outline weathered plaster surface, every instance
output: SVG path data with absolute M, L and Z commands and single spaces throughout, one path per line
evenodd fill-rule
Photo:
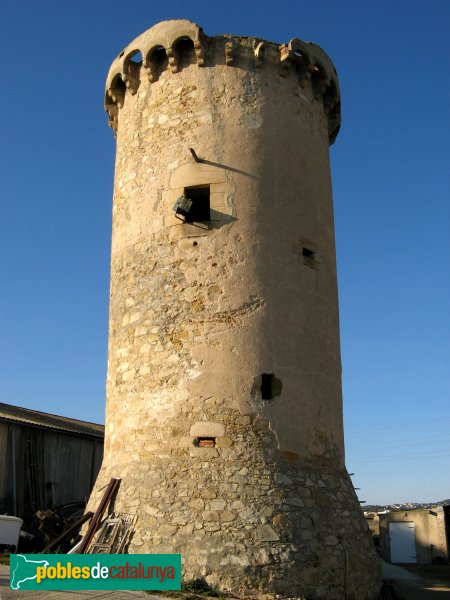
M 287 47 L 248 38 L 208 38 L 191 22 L 171 21 L 159 24 L 135 40 L 113 64 L 107 83 L 107 107 L 117 138 L 113 225 L 105 461 L 90 503 L 94 505 L 110 476 L 123 478 L 115 509 L 138 514 L 137 532 L 131 541 L 130 552 L 182 552 L 185 578 L 205 577 L 210 584 L 242 593 L 318 598 L 371 598 L 377 594 L 378 580 L 370 537 L 344 464 L 338 310 L 333 217 L 329 161 L 330 122 L 335 129 L 338 97 L 330 110 L 323 81 L 338 94 L 337 78 L 330 60 L 320 49 L 294 39 Z M 211 221 L 206 224 L 182 224 L 171 208 L 186 186 L 211 185 Z M 174 59 L 158 76 L 146 56 L 155 45 L 163 45 Z M 262 373 L 274 375 L 280 383 L 274 399 L 263 400 L 261 390 Z M 182 35 L 198 42 L 186 63 L 176 52 L 175 40 Z M 127 56 L 140 48 L 145 66 L 126 66 Z M 308 46 L 310 78 L 303 74 L 299 50 Z M 214 448 L 195 447 L 196 436 L 217 437 Z M 313 56 L 321 56 L 322 84 L 314 79 Z M 304 246 L 314 251 L 314 261 L 302 255 Z M 190 148 L 204 161 L 195 163 Z

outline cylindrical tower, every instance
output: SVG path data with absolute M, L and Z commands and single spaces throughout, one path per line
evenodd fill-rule
M 123 479 L 114 509 L 138 515 L 137 528 L 129 552 L 182 552 L 184 579 L 205 578 L 208 583 L 233 592 L 315 598 L 373 598 L 378 592 L 377 558 L 344 464 L 338 307 L 333 216 L 328 145 L 334 141 L 341 120 L 337 74 L 329 58 L 318 46 L 295 39 L 285 46 L 250 37 L 226 36 L 208 37 L 191 21 L 177 20 L 159 23 L 134 40 L 114 61 L 107 78 L 106 107 L 118 140 L 114 192 L 105 460 L 91 500 L 93 506 L 110 477 Z

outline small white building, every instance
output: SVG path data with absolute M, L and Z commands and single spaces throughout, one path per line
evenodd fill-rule
M 409 564 L 421 564 L 444 563 L 449 562 L 450 510 L 450 505 L 423 509 L 401 510 L 379 514 L 381 557 L 392 563 Z

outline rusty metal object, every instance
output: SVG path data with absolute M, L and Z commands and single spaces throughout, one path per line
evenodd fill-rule
M 77 553 L 81 554 L 85 554 L 96 533 L 100 524 L 101 519 L 104 513 L 118 489 L 121 479 L 112 478 L 109 483 L 98 507 L 93 517 L 86 533 L 79 548 Z
M 53 548 L 55 548 L 71 534 L 76 532 L 83 524 L 93 516 L 93 512 L 88 512 L 81 517 L 63 531 L 59 536 L 46 546 L 46 548 L 41 552 L 45 553 L 49 553 Z

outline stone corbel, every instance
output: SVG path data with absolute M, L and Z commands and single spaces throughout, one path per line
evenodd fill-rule
M 148 54 L 143 60 L 143 67 L 146 71 L 149 82 L 152 83 L 156 80 L 155 75 L 153 71 L 152 66 L 150 59 L 150 55 Z
M 136 94 L 138 90 L 140 82 L 139 73 L 139 68 L 133 63 L 131 59 L 137 53 L 135 52 L 130 54 L 125 58 L 122 69 L 122 80 L 125 84 L 128 91 L 129 90 L 132 95 Z
M 331 114 L 327 117 L 329 122 L 328 124 L 329 142 L 331 146 L 333 144 L 339 131 L 340 127 L 340 107 L 338 103 L 334 108 L 332 112 L 336 114 Z
M 291 61 L 293 54 L 290 49 L 286 44 L 282 44 L 284 45 L 279 46 L 279 57 L 280 63 L 279 74 L 284 77 L 286 77 L 288 73 Z
M 311 73 L 309 70 L 310 63 L 311 61 L 305 48 L 305 44 L 300 39 L 294 38 L 289 41 L 288 47 L 291 52 L 291 56 L 296 63 L 298 72 L 299 82 L 302 88 L 306 87 L 311 77 Z
M 263 63 L 264 57 L 265 45 L 264 41 L 257 44 L 258 45 L 254 48 L 255 60 L 255 67 L 257 68 L 261 68 Z
M 178 71 L 178 67 L 176 57 L 176 55 L 172 47 L 170 47 L 166 49 L 166 53 L 168 57 L 168 60 L 170 68 L 172 73 L 177 73 Z
M 330 85 L 330 81 L 320 69 L 316 66 L 311 66 L 310 71 L 312 78 L 314 95 L 316 99 L 322 97 L 325 91 Z
M 286 44 L 282 44 L 279 48 L 280 54 L 280 62 L 284 62 L 291 58 L 292 54 L 293 54 L 289 48 Z
M 325 91 L 323 98 L 324 106 L 327 113 L 331 113 L 334 109 L 338 103 L 338 100 L 335 94 L 328 94 L 329 91 L 331 87 L 330 85 Z
M 270 65 L 276 66 L 280 64 L 280 51 L 278 45 L 275 44 L 265 43 L 264 48 L 264 62 Z
M 195 52 L 197 59 L 197 63 L 198 67 L 204 67 L 204 59 L 203 48 L 201 43 L 198 39 L 194 42 L 194 46 Z
M 132 95 L 134 95 L 137 93 L 139 85 L 139 81 L 130 75 L 124 74 L 122 78 L 126 86 L 127 90 L 129 90 Z
M 234 58 L 233 53 L 233 42 L 229 41 L 225 43 L 225 55 L 226 65 L 230 66 L 231 64 L 232 66 Z
M 147 59 L 146 58 L 143 64 L 143 67 L 145 70 L 147 74 L 147 77 L 150 83 L 153 83 L 155 80 L 155 78 L 152 72 L 152 70 L 150 64 L 149 64 Z
M 109 126 L 113 129 L 115 134 L 116 134 L 118 125 L 118 109 L 117 105 L 113 104 L 108 104 L 106 110 L 107 110 L 108 118 L 108 122 Z
M 311 78 L 311 74 L 308 69 L 304 61 L 299 65 L 299 70 L 298 74 L 300 86 L 304 89 L 306 87 Z
M 124 97 L 122 93 L 115 93 L 112 89 L 108 89 L 107 91 L 107 95 L 118 108 L 122 108 L 123 107 Z

